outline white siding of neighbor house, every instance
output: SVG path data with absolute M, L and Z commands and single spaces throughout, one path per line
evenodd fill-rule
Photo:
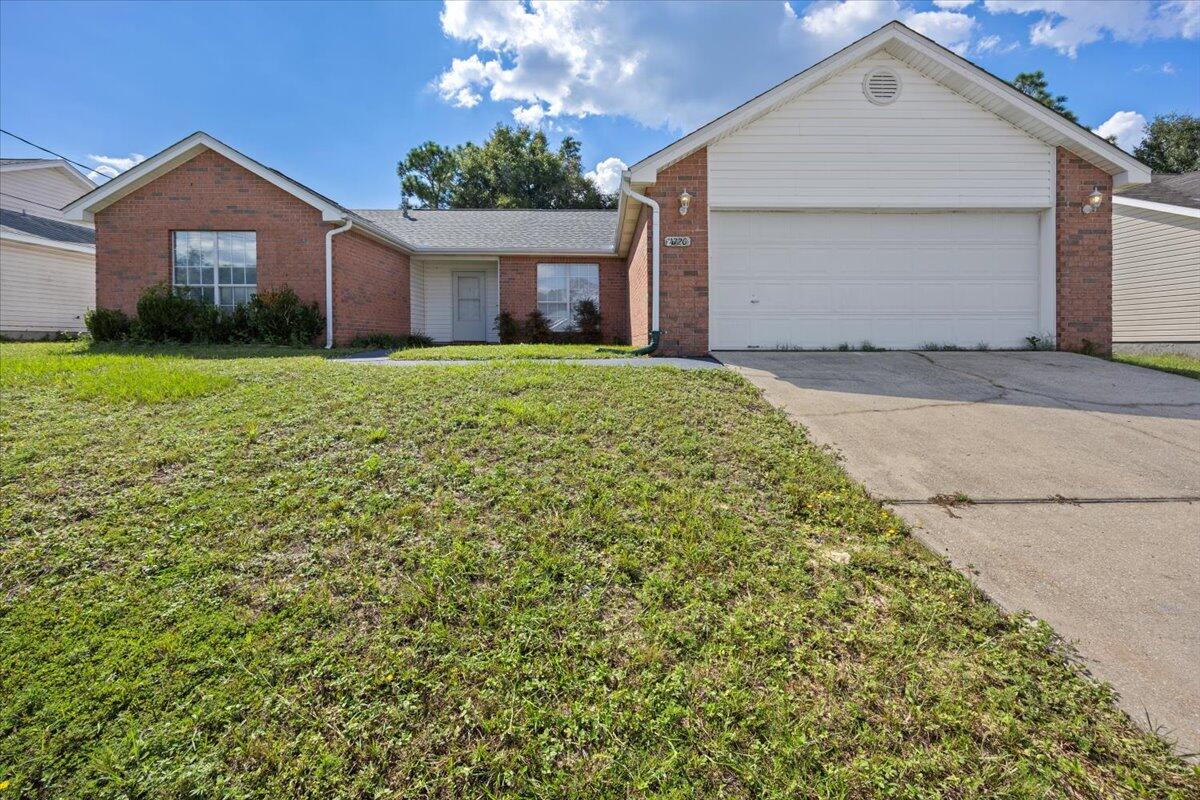
M 48 248 L 36 245 L 0 240 L 0 331 L 11 332 L 84 331 L 83 314 L 95 305 L 95 260 L 93 255 Z
M 1055 155 L 1053 149 L 890 56 L 880 53 L 862 60 L 819 86 L 710 146 L 708 156 L 710 205 L 714 209 L 889 208 L 934 209 L 1038 209 L 1052 206 Z M 898 99 L 887 105 L 875 105 L 864 96 L 861 83 L 866 72 L 883 66 L 894 71 L 903 83 Z
M 1200 219 L 1133 207 L 1113 204 L 1113 340 L 1120 342 L 1200 342 Z
M 410 275 L 410 305 L 412 317 L 411 327 L 414 332 L 421 332 L 439 342 L 453 342 L 453 320 L 452 273 L 456 271 L 485 271 L 485 318 L 487 322 L 487 342 L 499 342 L 498 334 L 494 326 L 494 319 L 499 313 L 499 296 L 498 269 L 495 261 L 470 262 L 466 261 L 419 261 L 414 259 Z
M 36 169 L 6 170 L 0 174 L 0 208 L 21 212 L 40 217 L 59 220 L 65 219 L 59 209 L 84 194 L 85 190 L 79 183 L 69 178 L 61 168 L 40 168 Z

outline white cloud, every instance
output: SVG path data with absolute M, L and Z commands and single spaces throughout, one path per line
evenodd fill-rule
M 1132 152 L 1145 138 L 1144 129 L 1148 120 L 1141 114 L 1133 111 L 1117 111 L 1109 119 L 1092 131 L 1105 139 L 1115 135 L 1117 145 L 1128 152 Z
M 140 163 L 145 160 L 146 156 L 136 153 L 132 153 L 126 157 L 118 157 L 98 155 L 88 155 L 87 158 L 94 161 L 98 164 L 88 175 L 89 179 L 95 181 L 101 176 L 112 178 Z
M 549 126 L 559 119 L 603 114 L 627 117 L 648 126 L 679 131 L 693 129 L 895 18 L 961 53 L 967 51 L 978 26 L 972 16 L 952 11 L 917 11 L 908 0 L 818 0 L 799 13 L 789 2 L 741 4 L 733 10 L 724 4 L 553 2 L 546 0 L 490 2 L 479 0 L 447 0 L 440 19 L 445 36 L 473 47 L 475 51 L 453 60 L 432 84 L 446 103 L 471 108 L 486 100 L 509 104 L 515 119 L 523 124 Z
M 976 54 L 1004 54 L 1009 53 L 1015 50 L 1019 47 L 1019 43 L 1015 42 L 1004 43 L 1001 37 L 997 35 L 989 35 L 978 39 L 972 48 L 972 52 Z
M 1161 66 L 1160 70 L 1163 74 L 1170 75 L 1174 75 L 1177 71 L 1171 62 L 1166 62 Z
M 961 10 L 971 5 L 975 0 L 933 0 L 933 4 L 939 8 L 949 10 Z
M 620 187 L 622 171 L 628 167 L 619 157 L 610 157 L 599 162 L 594 170 L 585 173 L 585 177 L 598 187 L 600 191 L 609 194 L 616 192 Z
M 961 55 L 966 52 L 977 24 L 974 18 L 966 14 L 948 11 L 929 11 L 908 14 L 903 20 L 908 26 Z
M 1195 0 L 1167 0 L 1163 2 L 1148 0 L 1124 0 L 1118 3 L 1111 0 L 985 0 L 985 8 L 992 13 L 1042 14 L 1030 28 L 1030 40 L 1032 44 L 1050 47 L 1072 58 L 1076 57 L 1080 47 L 1108 36 L 1115 40 L 1131 42 L 1174 38 L 1195 39 L 1200 36 L 1200 3 Z

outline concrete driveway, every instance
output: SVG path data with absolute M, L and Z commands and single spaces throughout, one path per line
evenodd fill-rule
M 809 430 L 811 439 L 839 451 L 850 474 L 906 518 L 926 545 L 969 574 L 988 595 L 1008 610 L 1028 610 L 1075 644 L 1094 675 L 1115 685 L 1129 716 L 1175 741 L 1181 753 L 1200 753 L 1200 381 L 1073 354 L 1045 352 L 722 353 L 715 356 L 765 391 L 765 397 Z M 962 492 L 976 504 L 946 508 L 930 498 Z

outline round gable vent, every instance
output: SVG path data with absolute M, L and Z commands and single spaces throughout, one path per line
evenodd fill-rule
M 901 88 L 901 82 L 899 76 L 894 72 L 888 69 L 876 69 L 868 72 L 863 78 L 863 91 L 867 98 L 873 103 L 882 105 L 892 103 L 899 95 Z

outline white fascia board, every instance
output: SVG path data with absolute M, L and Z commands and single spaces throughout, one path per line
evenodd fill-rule
M 1192 218 L 1200 218 L 1200 209 L 1127 197 L 1114 195 L 1112 199 L 1114 205 L 1120 205 L 1145 209 Z
M 631 184 L 654 184 L 657 179 L 657 172 L 768 112 L 777 106 L 805 92 L 855 61 L 860 60 L 881 47 L 892 37 L 892 22 L 837 52 L 809 68 L 698 129 L 672 144 L 630 167 L 628 171 Z
M 949 69 L 955 71 L 967 81 L 1005 100 L 1015 109 L 1020 109 L 1033 116 L 1085 151 L 1120 166 L 1124 171 L 1114 173 L 1114 185 L 1142 184 L 1150 181 L 1151 169 L 1115 145 L 1063 117 L 1007 83 L 985 71 L 966 59 L 904 28 L 894 29 L 892 39 L 901 42 Z
M 62 242 L 32 235 L 0 230 L 0 240 L 53 249 L 81 253 L 91 255 L 95 255 L 95 246 L 80 243 Z
M 556 249 L 502 248 L 418 248 L 413 250 L 414 256 L 510 256 L 561 257 L 613 258 L 618 256 L 616 250 L 593 251 Z
M 907 47 L 937 62 L 969 82 L 1006 102 L 1012 109 L 1022 111 L 1052 128 L 1065 140 L 1072 142 L 1081 150 L 1120 167 L 1114 174 L 1114 186 L 1147 183 L 1150 179 L 1150 169 L 1119 148 L 1071 122 L 967 60 L 922 37 L 899 22 L 890 23 L 641 161 L 628 168 L 631 183 L 655 183 L 658 171 L 723 137 L 820 84 L 841 70 L 891 44 Z M 1057 147 L 1059 142 L 1046 142 Z
M 66 219 L 76 221 L 92 221 L 94 213 L 186 162 L 205 150 L 213 150 L 261 178 L 321 211 L 323 222 L 340 222 L 346 220 L 347 214 L 335 205 L 278 173 L 265 167 L 204 132 L 197 132 L 137 165 L 64 207 L 63 212 Z

